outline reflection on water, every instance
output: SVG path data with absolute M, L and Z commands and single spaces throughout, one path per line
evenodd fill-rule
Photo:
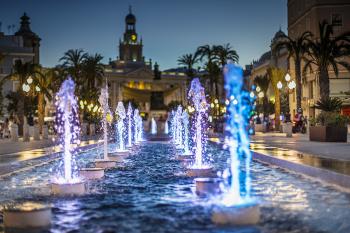
M 350 175 L 350 161 L 335 160 L 333 159 L 318 157 L 317 156 L 292 150 L 279 148 L 270 146 L 266 146 L 263 144 L 251 143 L 251 150 L 255 152 L 263 154 L 272 156 L 297 163 L 330 170 L 343 174 Z
M 50 168 L 54 167 L 57 161 L 31 171 L 0 179 L 0 203 L 4 204 L 12 200 L 39 200 L 53 204 L 53 223 L 51 232 L 250 232 L 343 232 L 350 233 L 350 195 L 337 191 L 332 188 L 273 167 L 267 166 L 254 162 L 252 166 L 252 196 L 256 196 L 261 203 L 262 211 L 262 219 L 258 227 L 228 228 L 219 228 L 211 223 L 210 218 L 213 205 L 195 195 L 193 180 L 184 176 L 184 169 L 175 158 L 176 151 L 173 147 L 164 143 L 154 143 L 143 145 L 128 158 L 123 169 L 114 169 L 106 172 L 106 177 L 100 181 L 90 182 L 90 190 L 88 195 L 72 198 L 66 198 L 50 197 L 49 190 Z M 226 165 L 228 152 L 213 144 L 208 144 L 208 151 L 213 157 L 216 169 L 223 169 Z M 94 149 L 81 154 L 78 160 L 80 166 L 85 166 L 100 153 Z

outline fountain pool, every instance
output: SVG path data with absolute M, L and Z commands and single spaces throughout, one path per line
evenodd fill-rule
M 185 170 L 174 157 L 176 150 L 172 145 L 159 143 L 141 144 L 138 150 L 126 160 L 124 168 L 114 169 L 107 171 L 104 179 L 90 182 L 87 195 L 72 198 L 54 197 L 49 195 L 49 188 L 51 169 L 57 165 L 59 161 L 54 161 L 46 165 L 5 178 L 0 179 L 0 201 L 1 205 L 10 201 L 36 200 L 53 203 L 51 232 L 183 232 L 246 232 L 250 233 L 263 232 L 345 232 L 350 232 L 350 223 L 348 219 L 350 215 L 350 194 L 338 191 L 331 187 L 286 171 L 254 162 L 251 163 L 252 194 L 260 200 L 261 213 L 262 219 L 256 227 L 221 228 L 211 223 L 211 212 L 215 205 L 209 198 L 205 200 L 194 193 L 195 187 L 193 180 L 185 175 Z M 222 171 L 227 165 L 228 151 L 222 149 L 220 145 L 208 143 L 206 152 L 212 155 L 215 168 Z M 101 148 L 80 153 L 77 157 L 78 166 L 83 167 L 95 159 Z M 241 163 L 242 174 L 245 175 L 245 165 Z M 117 146 L 110 144 L 111 148 Z

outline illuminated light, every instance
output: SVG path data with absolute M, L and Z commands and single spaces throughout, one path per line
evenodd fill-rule
M 209 122 L 212 122 L 212 116 L 209 116 L 208 118 Z
M 28 85 L 29 84 L 32 84 L 33 80 L 31 76 L 29 76 L 27 80 Z
M 263 98 L 264 97 L 264 93 L 263 92 L 259 92 L 258 95 L 259 98 Z
M 228 106 L 230 102 L 227 98 L 225 101 L 226 106 L 227 104 Z
M 84 103 L 81 99 L 79 102 L 81 106 L 84 104 Z
M 280 81 L 278 81 L 277 86 L 278 89 L 281 89 L 283 86 L 282 82 Z
M 96 104 L 93 109 L 94 114 L 98 109 L 98 106 Z
M 285 79 L 288 83 L 291 79 L 291 77 L 288 72 L 285 76 Z
M 216 104 L 218 104 L 218 99 L 215 99 L 214 102 Z
M 84 104 L 87 105 L 87 101 L 85 99 Z
M 230 97 L 230 100 L 234 100 L 235 98 L 232 94 Z
M 35 89 L 37 92 L 40 92 L 41 90 L 39 86 L 36 86 Z
M 234 101 L 233 99 L 233 104 L 236 105 L 238 104 L 238 102 L 236 98 Z
M 112 123 L 113 119 L 113 117 L 109 112 L 106 116 L 107 121 L 110 123 Z
M 214 108 L 214 103 L 211 103 L 210 106 L 212 108 Z
M 261 90 L 261 89 L 258 85 L 256 88 L 257 93 L 258 92 L 262 91 Z
M 254 92 L 250 92 L 250 97 L 253 98 L 254 98 L 255 95 Z

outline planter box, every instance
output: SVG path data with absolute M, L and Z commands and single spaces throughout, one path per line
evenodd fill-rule
M 309 130 L 310 134 L 309 132 L 310 141 L 330 142 L 347 142 L 347 127 L 343 127 L 323 126 L 311 126 Z

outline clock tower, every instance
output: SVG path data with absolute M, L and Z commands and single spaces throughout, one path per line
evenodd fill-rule
M 136 32 L 136 18 L 132 13 L 131 5 L 129 8 L 129 13 L 125 18 L 125 30 L 123 39 L 124 40 L 119 42 L 119 59 L 125 62 L 143 62 L 142 47 L 143 49 L 142 40 L 138 40 L 138 36 Z

